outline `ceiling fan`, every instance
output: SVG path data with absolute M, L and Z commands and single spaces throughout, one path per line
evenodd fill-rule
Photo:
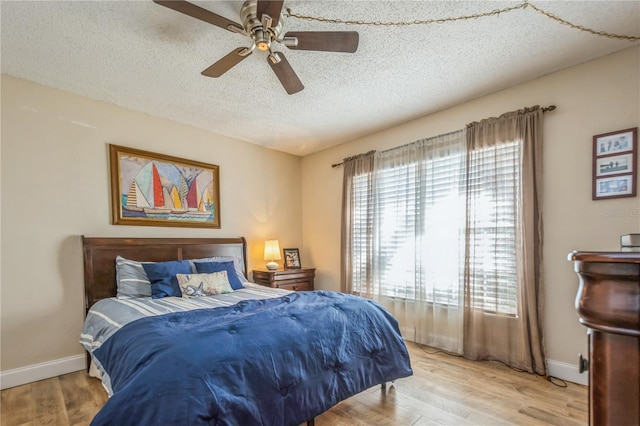
M 219 27 L 229 31 L 249 37 L 252 43 L 250 47 L 239 47 L 234 50 L 200 73 L 209 77 L 219 77 L 246 58 L 256 49 L 267 52 L 267 61 L 289 95 L 301 91 L 304 87 L 283 53 L 279 51 L 271 50 L 273 46 L 280 44 L 294 50 L 328 51 L 353 53 L 357 50 L 359 39 L 358 33 L 354 31 L 340 31 L 330 32 L 316 31 L 288 32 L 283 34 L 283 18 L 282 11 L 284 0 L 277 1 L 263 0 L 249 0 L 244 3 L 240 12 L 241 24 L 237 23 L 196 5 L 183 0 L 152 0 L 156 3 L 176 11 Z

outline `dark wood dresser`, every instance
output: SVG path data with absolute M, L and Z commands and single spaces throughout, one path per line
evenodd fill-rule
M 277 270 L 257 269 L 252 271 L 254 283 L 261 285 L 295 291 L 301 291 L 314 290 L 315 268 L 301 268 L 299 269 L 281 269 Z
M 640 252 L 573 252 L 568 255 L 579 277 L 579 287 L 576 298 L 575 304 L 581 323 L 588 327 L 589 355 L 589 425 L 600 426 L 640 425 Z

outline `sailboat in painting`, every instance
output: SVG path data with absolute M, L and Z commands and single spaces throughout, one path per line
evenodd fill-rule
M 173 203 L 172 215 L 179 215 L 183 214 L 187 212 L 186 198 L 188 191 L 188 186 L 184 176 L 180 173 L 180 182 L 178 187 L 174 186 L 172 188 L 170 194 L 171 199 Z
M 189 188 L 186 199 L 188 208 L 187 214 L 192 217 L 203 216 L 209 216 L 212 212 L 206 208 L 206 205 L 202 201 L 204 198 L 199 188 L 199 183 L 198 178 L 194 179 Z
M 123 206 L 124 209 L 134 212 L 142 212 L 144 207 L 150 206 L 146 200 L 136 181 L 133 181 L 130 186 L 126 200 Z
M 156 165 L 152 163 L 152 173 L 153 195 L 153 206 L 142 208 L 147 217 L 154 218 L 168 218 L 171 212 L 171 208 L 167 208 L 165 205 L 165 200 L 162 183 Z

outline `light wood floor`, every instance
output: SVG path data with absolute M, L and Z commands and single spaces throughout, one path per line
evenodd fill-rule
M 385 390 L 377 386 L 340 403 L 316 419 L 315 426 L 365 425 L 369 426 L 424 425 L 559 425 L 566 426 L 587 424 L 587 388 L 569 382 L 563 389 L 539 377 L 514 371 L 498 363 L 471 361 L 434 352 L 432 348 L 407 343 L 411 356 L 414 376 L 397 381 Z M 1 426 L 36 425 L 87 425 L 106 400 L 106 394 L 98 380 L 88 377 L 84 370 L 1 391 Z

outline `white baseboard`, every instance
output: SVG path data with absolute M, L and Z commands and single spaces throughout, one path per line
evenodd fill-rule
M 577 365 L 570 364 L 553 360 L 547 360 L 547 367 L 549 375 L 563 380 L 568 381 L 582 385 L 588 385 L 588 372 L 580 373 Z
M 86 360 L 85 355 L 78 355 L 51 361 L 32 365 L 15 369 L 0 372 L 0 389 L 5 389 L 65 374 L 85 369 Z

